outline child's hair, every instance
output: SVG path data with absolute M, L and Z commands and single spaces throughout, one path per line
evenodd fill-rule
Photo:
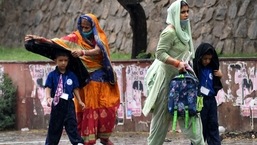
M 69 57 L 69 56 L 68 52 L 61 51 L 57 51 L 55 54 L 55 59 L 60 56 L 62 56 Z
M 203 54 L 206 55 L 213 55 L 214 51 L 212 48 L 210 48 Z

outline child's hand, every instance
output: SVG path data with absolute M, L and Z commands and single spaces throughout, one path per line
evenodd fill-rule
M 222 73 L 220 70 L 214 70 L 214 76 L 220 77 L 221 78 L 223 74 Z
M 47 106 L 50 107 L 51 107 L 52 100 L 51 97 L 47 97 L 47 101 L 46 99 L 47 103 Z
M 85 108 L 85 104 L 81 101 L 79 103 L 81 106 L 83 111 Z

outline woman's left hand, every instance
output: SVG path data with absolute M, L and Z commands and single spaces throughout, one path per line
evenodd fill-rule
M 71 52 L 72 56 L 75 57 L 79 57 L 84 55 L 83 50 L 75 50 Z
M 182 61 L 180 62 L 179 63 L 179 64 L 177 68 L 178 69 L 180 73 L 185 72 L 186 72 L 186 68 L 188 67 L 188 64 Z

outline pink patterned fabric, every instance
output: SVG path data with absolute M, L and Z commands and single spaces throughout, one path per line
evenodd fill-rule
M 55 94 L 53 101 L 54 106 L 56 106 L 58 104 L 61 94 L 62 96 L 63 91 L 63 87 L 62 74 L 61 74 L 59 78 L 58 84 Z

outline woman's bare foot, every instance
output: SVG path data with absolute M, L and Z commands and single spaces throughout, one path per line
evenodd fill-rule
M 100 143 L 102 143 L 104 145 L 115 145 L 108 139 L 101 139 Z

